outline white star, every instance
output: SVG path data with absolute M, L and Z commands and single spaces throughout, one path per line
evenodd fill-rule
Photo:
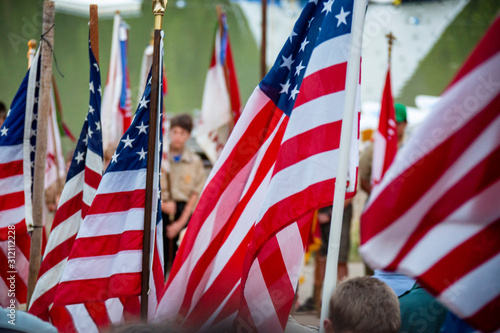
M 311 25 L 313 20 L 314 20 L 314 17 L 312 17 L 308 22 L 308 27 L 309 29 Z
M 35 97 L 37 98 L 34 98 L 34 102 L 35 104 L 39 102 L 39 97 Z
M 285 84 L 281 84 L 280 82 L 280 84 L 282 88 L 282 89 L 279 94 L 284 93 L 288 94 L 288 92 L 290 85 L 289 78 Z
M 98 91 L 101 96 L 102 96 L 102 90 L 100 84 L 98 90 Z
M 301 51 L 305 51 L 305 49 L 306 45 L 310 42 L 308 41 L 307 40 L 307 36 L 301 44 L 301 48 L 300 46 L 299 52 Z
M 30 152 L 35 152 L 35 146 L 30 144 Z
M 338 15 L 334 16 L 338 19 L 337 26 L 338 27 L 339 27 L 341 23 L 346 24 L 347 26 L 346 17 L 351 13 L 349 12 L 344 12 L 343 7 L 341 7 L 341 11 Z
M 111 163 L 116 163 L 117 161 L 117 157 L 120 155 L 115 152 L 117 151 L 115 151 L 111 159 Z
M 317 5 L 318 0 L 309 0 L 309 3 L 311 3 L 311 2 L 316 4 Z
M 144 125 L 143 121 L 142 123 L 141 121 L 141 125 L 135 127 L 138 129 L 139 129 L 139 130 L 138 134 L 145 133 L 143 134 L 147 134 L 146 130 L 148 127 L 148 125 Z
M 146 100 L 144 95 L 139 103 L 140 103 L 139 105 L 139 109 L 145 108 L 147 107 L 147 103 L 149 103 L 149 100 Z
M 297 84 L 294 89 L 291 91 L 291 95 L 289 99 L 291 99 L 295 100 L 296 96 L 299 93 L 298 86 Z
M 289 54 L 291 55 L 287 58 L 286 58 L 283 56 L 282 55 L 283 62 L 281 66 L 279 67 L 287 67 L 290 71 L 291 67 L 292 63 L 293 65 L 294 60 L 292 58 L 292 54 Z
M 7 113 L 7 117 L 10 115 L 11 111 L 11 109 L 9 109 Z
M 140 152 L 135 152 L 140 155 L 139 161 L 140 160 L 145 159 L 147 152 L 145 151 L 144 150 L 142 147 Z
M 95 122 L 96 126 L 96 130 L 99 131 L 100 131 L 101 127 L 100 122 Z
M 89 104 L 89 108 L 88 112 L 94 114 L 92 113 L 96 110 L 90 105 Z
M 152 81 L 152 77 L 150 77 L 147 84 L 151 85 Z
M 93 82 L 92 80 L 89 84 L 89 90 L 93 93 L 95 93 L 94 88 Z
M 8 131 L 8 128 L 4 127 L 0 130 L 1 132 L 1 136 L 6 136 Z
M 37 131 L 33 129 L 29 130 L 31 131 L 31 136 L 36 136 L 36 133 Z
M 96 68 L 97 72 L 99 72 L 99 67 L 97 63 L 93 63 L 93 64 Z
M 89 125 L 88 130 L 88 134 L 89 138 L 92 138 L 93 131 L 92 133 L 91 128 Z
M 84 156 L 83 152 L 77 152 L 77 157 L 76 155 L 75 159 L 77 162 L 78 165 L 81 161 L 85 160 L 84 159 L 83 154 Z
M 128 145 L 128 147 L 133 148 L 132 143 L 132 142 L 136 140 L 134 139 L 130 139 L 129 135 L 127 135 L 127 138 L 122 140 L 121 141 L 125 143 L 124 147 L 125 149 Z
M 330 12 L 332 11 L 332 6 L 334 2 L 334 0 L 329 0 L 325 3 L 323 3 L 324 7 L 322 11 L 321 12 L 321 13 L 325 11 L 326 11 L 326 12 L 325 16 L 326 15 Z
M 289 37 L 290 42 L 292 42 L 292 38 L 295 36 L 297 36 L 297 32 L 296 34 L 292 29 L 292 31 Z
M 295 76 L 301 75 L 300 74 L 301 70 L 305 68 L 305 66 L 302 66 L 302 60 L 299 65 L 296 68 Z
M 87 145 L 88 145 L 88 140 L 89 138 L 88 133 L 82 141 Z

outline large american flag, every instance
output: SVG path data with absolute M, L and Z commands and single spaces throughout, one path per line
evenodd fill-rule
M 165 292 L 157 309 L 157 319 L 177 322 L 183 329 L 192 330 L 222 329 L 232 326 L 270 332 L 283 331 L 290 311 L 313 212 L 317 209 L 332 204 L 338 159 L 340 135 L 344 105 L 347 60 L 350 54 L 353 1 L 310 1 L 304 9 L 271 70 L 254 91 L 208 179 L 174 263 Z M 348 197 L 355 193 L 358 153 L 358 121 L 354 125 L 352 150 L 350 157 Z
M 13 100 L 5 121 L 0 129 L 0 277 L 0 305 L 4 307 L 11 305 L 11 300 L 15 300 L 15 306 L 26 303 L 30 246 L 30 236 L 28 232 L 28 227 L 33 225 L 32 214 L 32 186 L 34 166 L 40 81 L 40 70 L 39 51 L 37 51 L 32 63 Z
M 135 302 L 137 311 L 139 304 L 139 296 L 141 292 L 143 238 L 147 157 L 148 151 L 149 119 L 151 90 L 151 78 L 141 99 L 134 120 L 123 136 L 100 183 L 93 201 L 76 237 L 54 297 L 54 306 L 84 303 L 97 303 L 117 298 L 125 302 Z M 149 309 L 153 315 L 157 304 L 157 293 L 160 293 L 164 286 L 162 232 L 161 214 L 157 208 L 159 197 L 159 170 L 161 153 L 158 149 L 156 165 L 157 181 L 153 190 L 153 201 L 157 204 L 153 208 L 154 228 L 152 243 L 155 249 L 150 251 L 152 258 L 152 271 L 150 284 Z M 158 125 L 162 124 L 159 118 Z M 157 146 L 161 144 L 160 138 Z M 160 132 L 158 127 L 155 131 Z
M 61 331 L 67 332 L 82 331 L 88 332 L 97 331 L 97 326 L 104 326 L 110 322 L 118 322 L 121 317 L 123 308 L 119 300 L 109 301 L 105 304 L 77 304 L 64 307 L 54 307 L 53 302 L 64 268 L 82 221 L 85 217 L 93 200 L 103 172 L 103 154 L 101 120 L 101 89 L 100 70 L 89 43 L 90 76 L 89 83 L 89 100 L 88 111 L 68 172 L 66 182 L 59 202 L 59 206 L 55 216 L 49 240 L 42 261 L 37 282 L 29 308 L 29 312 L 45 320 L 50 320 Z
M 437 297 L 446 307 L 481 331 L 490 332 L 500 329 L 500 318 L 498 314 L 500 307 L 500 205 L 500 45 L 497 40 L 500 33 L 500 19 L 497 19 L 440 99 L 433 112 L 403 147 L 380 184 L 374 190 L 361 220 L 361 254 L 372 267 L 399 271 L 413 277 Z

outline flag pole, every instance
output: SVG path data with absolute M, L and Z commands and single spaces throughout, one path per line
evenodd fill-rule
M 160 45 L 163 17 L 167 0 L 152 0 L 153 10 L 155 19 L 154 28 L 154 45 L 152 71 L 149 129 L 147 163 L 145 209 L 144 214 L 144 236 L 143 241 L 142 264 L 141 299 L 141 317 L 142 321 L 146 322 L 148 317 L 148 304 L 150 272 L 151 225 L 153 202 L 153 193 L 154 183 L 159 181 L 154 178 L 155 160 L 155 149 L 157 141 L 157 122 L 159 103 L 159 95 L 160 79 L 159 75 L 161 63 L 159 63 L 160 53 Z
M 396 38 L 392 33 L 393 32 L 390 32 L 385 36 L 388 40 L 388 64 L 390 68 L 392 57 L 392 46 Z
M 261 79 L 263 79 L 267 73 L 266 57 L 267 39 L 267 1 L 269 0 L 261 0 L 262 13 L 261 34 L 261 52 L 260 67 Z
M 97 63 L 99 66 L 99 45 L 98 22 L 98 6 L 95 4 L 91 4 L 89 7 L 89 22 L 90 40 L 91 48 Z
M 352 134 L 352 131 L 355 119 L 357 120 L 356 100 L 359 81 L 360 63 L 363 30 L 366 7 L 366 0 L 354 0 L 350 48 L 347 50 L 349 54 L 346 77 L 346 92 L 340 142 L 339 153 L 338 170 L 334 192 L 333 205 L 329 238 L 326 267 L 322 297 L 321 315 L 320 324 L 320 332 L 324 333 L 324 321 L 328 318 L 330 298 L 335 288 L 337 280 L 337 270 L 343 214 L 347 181 L 348 165 Z
M 51 102 L 50 96 L 51 92 L 52 62 L 52 51 L 54 40 L 54 29 L 55 7 L 53 1 L 44 1 L 43 8 L 43 31 L 41 55 L 41 77 L 40 100 L 38 115 L 37 129 L 36 152 L 34 164 L 33 197 L 33 221 L 30 250 L 29 269 L 27 299 L 27 305 L 29 305 L 40 267 L 42 242 L 44 205 L 44 184 L 47 146 L 47 127 L 50 116 Z

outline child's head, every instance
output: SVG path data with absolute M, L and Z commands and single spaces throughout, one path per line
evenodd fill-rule
M 387 284 L 377 279 L 370 277 L 357 277 L 342 282 L 338 285 L 331 298 L 329 316 L 324 322 L 325 328 L 325 332 L 343 333 L 347 332 L 354 333 L 385 333 L 398 332 L 401 324 L 399 301 L 396 295 Z
M 6 118 L 7 114 L 7 110 L 4 103 L 2 102 L 0 102 L 0 127 L 1 127 Z
M 187 114 L 181 114 L 172 118 L 170 124 L 170 138 L 171 142 L 170 143 L 172 149 L 179 150 L 183 150 L 186 143 L 190 136 L 193 126 L 193 122 L 191 116 Z

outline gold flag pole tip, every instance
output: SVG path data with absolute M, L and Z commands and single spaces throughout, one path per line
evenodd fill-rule
M 153 12 L 153 13 L 155 17 L 155 21 L 154 26 L 155 30 L 161 30 L 162 28 L 163 17 L 168 0 L 153 0 L 152 4 Z

